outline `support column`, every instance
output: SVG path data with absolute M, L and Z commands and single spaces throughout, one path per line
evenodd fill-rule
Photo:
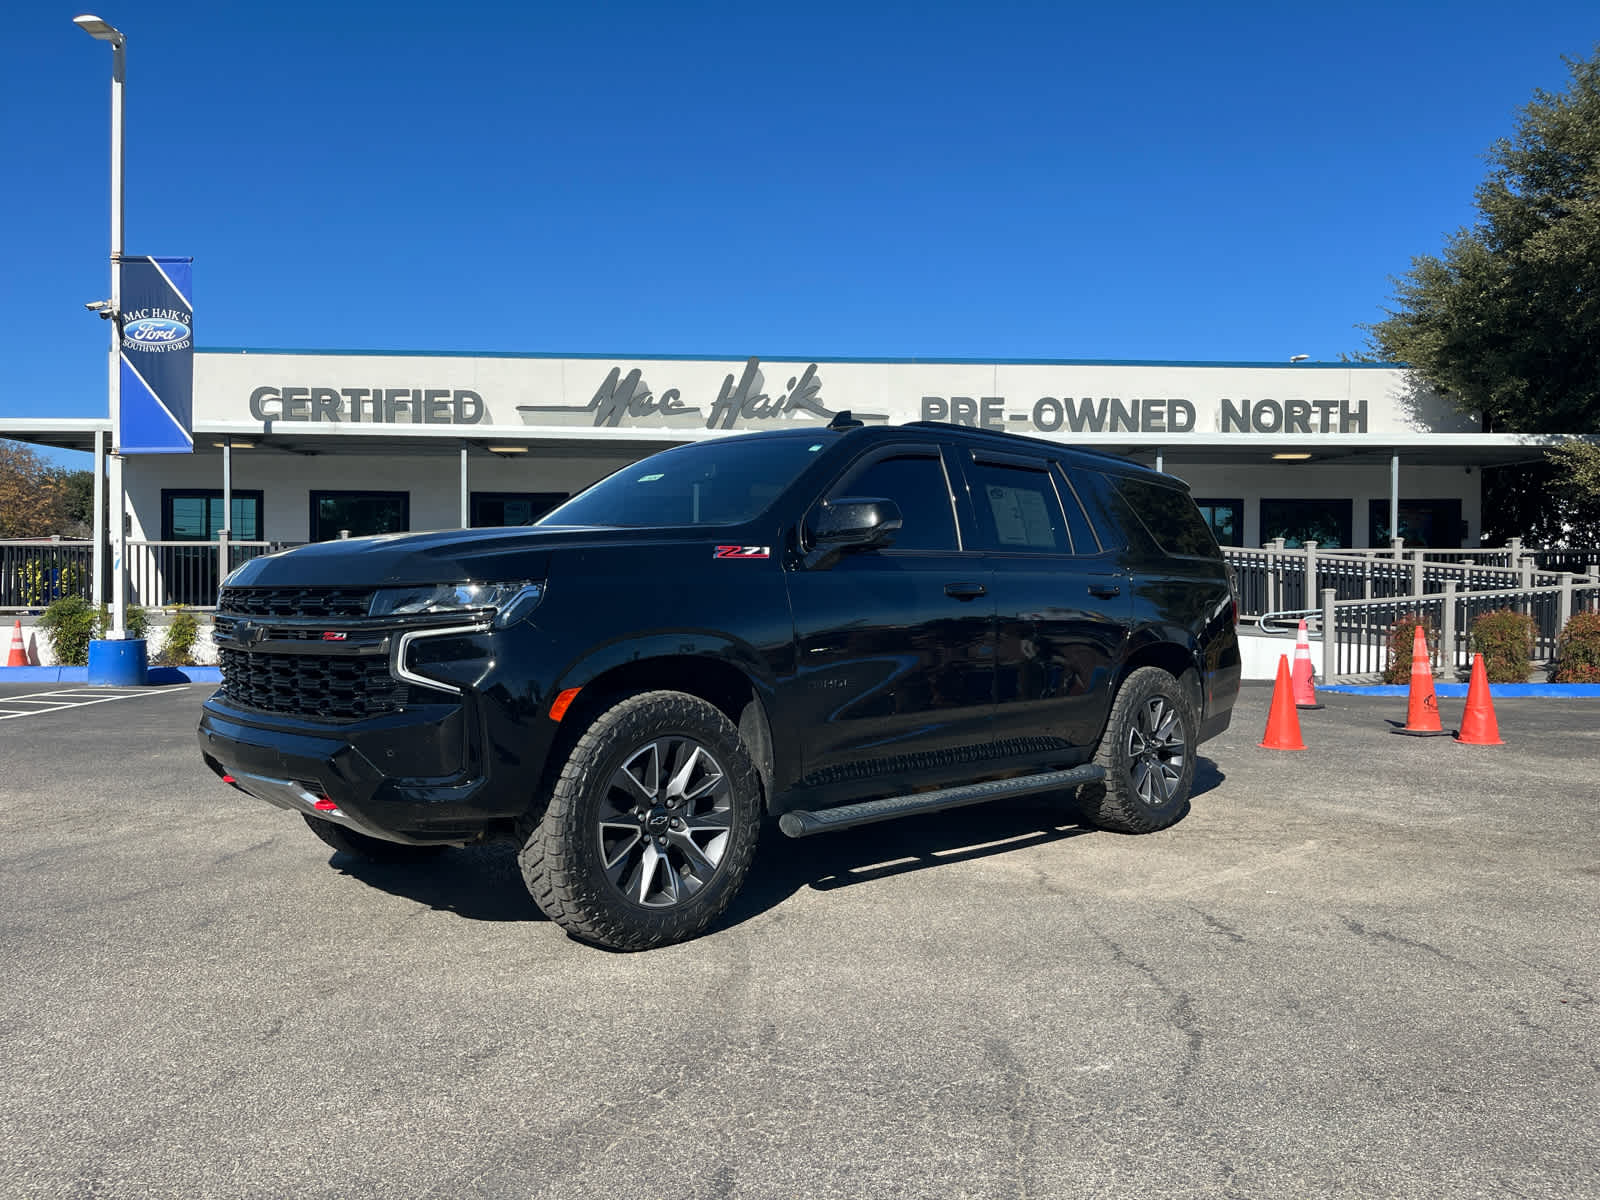
M 1444 585 L 1444 595 L 1442 605 L 1441 653 L 1447 680 L 1451 680 L 1459 667 L 1457 607 L 1458 580 L 1445 580 Z
M 1391 454 L 1390 473 L 1390 507 L 1389 526 L 1391 539 L 1396 539 L 1400 537 L 1399 524 L 1399 454 Z
M 462 442 L 460 449 L 460 471 L 459 475 L 460 489 L 460 528 L 465 529 L 469 527 L 470 509 L 469 500 L 468 443 Z
M 1339 643 L 1335 605 L 1336 591 L 1330 588 L 1321 590 L 1320 595 L 1322 650 L 1322 675 L 1325 683 L 1333 683 L 1344 673 L 1340 669 Z
M 94 436 L 94 466 L 93 471 L 94 487 L 92 513 L 93 529 L 92 570 L 92 602 L 97 609 L 105 603 L 105 570 L 106 510 L 105 447 L 107 435 L 106 431 L 96 430 Z
M 229 544 L 232 535 L 231 524 L 232 506 L 231 437 L 225 437 L 222 449 L 222 500 L 223 508 L 222 523 L 218 539 L 219 546 L 218 583 L 225 579 L 231 570 Z
M 1158 448 L 1156 452 L 1155 463 L 1155 470 L 1159 473 L 1164 473 L 1164 451 Z

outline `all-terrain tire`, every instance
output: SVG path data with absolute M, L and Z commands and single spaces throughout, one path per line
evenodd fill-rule
M 1131 672 L 1118 691 L 1093 761 L 1107 769 L 1106 781 L 1082 786 L 1077 799 L 1089 822 L 1103 829 L 1128 833 L 1147 833 L 1166 828 L 1185 816 L 1195 775 L 1199 720 L 1190 688 L 1160 668 L 1144 667 Z
M 698 936 L 728 907 L 749 872 L 759 837 L 763 805 L 758 773 L 736 727 L 714 705 L 686 693 L 656 690 L 623 699 L 599 715 L 576 742 L 560 770 L 544 811 L 525 820 L 519 861 L 526 886 L 543 913 L 580 940 L 618 950 L 648 949 Z
M 307 824 L 320 839 L 335 850 L 375 863 L 395 864 L 417 862 L 437 855 L 444 847 L 433 845 L 410 845 L 384 840 L 302 813 Z

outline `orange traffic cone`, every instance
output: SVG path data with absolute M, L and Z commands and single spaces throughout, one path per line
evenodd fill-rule
M 1325 707 L 1317 701 L 1314 684 L 1314 674 L 1310 651 L 1306 620 L 1300 619 L 1292 671 L 1293 693 L 1296 708 L 1313 710 Z
M 14 623 L 13 638 L 6 665 L 10 667 L 25 667 L 29 665 L 26 649 L 26 642 L 19 619 Z
M 1407 721 L 1405 726 L 1392 732 L 1416 736 L 1442 736 L 1445 732 L 1441 726 L 1437 700 L 1434 688 L 1430 656 L 1423 627 L 1419 624 L 1415 628 L 1410 680 Z
M 1494 711 L 1483 656 L 1479 652 L 1474 657 L 1464 715 L 1456 739 L 1460 744 L 1479 745 L 1504 745 L 1498 734 L 1497 720 Z
M 1287 655 L 1280 655 L 1280 662 L 1275 682 L 1264 739 L 1259 745 L 1263 748 L 1298 751 L 1305 750 L 1292 693 L 1289 661 Z

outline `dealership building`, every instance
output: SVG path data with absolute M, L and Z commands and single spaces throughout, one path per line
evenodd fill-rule
M 293 543 L 372 533 L 524 523 L 611 471 L 667 446 L 756 430 L 825 424 L 842 409 L 867 422 L 951 421 L 1111 451 L 1185 479 L 1224 545 L 1258 545 L 1276 537 L 1350 547 L 1389 545 L 1394 514 L 1408 545 L 1444 548 L 1479 544 L 1481 467 L 1539 459 L 1552 438 L 1486 433 L 1399 367 L 1385 364 L 792 359 L 351 352 L 214 349 L 194 355 L 193 454 L 130 456 L 124 461 L 130 539 L 209 543 L 226 528 L 233 540 Z M 109 453 L 108 420 L 0 420 L 0 435 L 42 445 Z

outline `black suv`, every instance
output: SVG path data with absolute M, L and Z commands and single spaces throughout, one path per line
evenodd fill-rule
M 1199 743 L 1227 728 L 1240 677 L 1234 594 L 1216 542 L 1181 482 L 1114 457 L 1038 440 L 930 423 L 863 427 L 842 414 L 829 426 L 720 438 L 660 452 L 594 485 L 529 528 L 457 530 L 320 543 L 253 560 L 225 580 L 215 621 L 223 685 L 206 704 L 198 735 L 206 763 L 229 785 L 296 812 L 334 849 L 377 859 L 411 858 L 487 837 L 515 837 L 526 884 L 543 911 L 575 936 L 614 948 L 641 949 L 697 935 L 725 909 L 748 873 L 766 815 L 792 838 L 1026 792 L 1074 787 L 1089 821 L 1107 829 L 1142 833 L 1169 826 L 1186 812 Z

